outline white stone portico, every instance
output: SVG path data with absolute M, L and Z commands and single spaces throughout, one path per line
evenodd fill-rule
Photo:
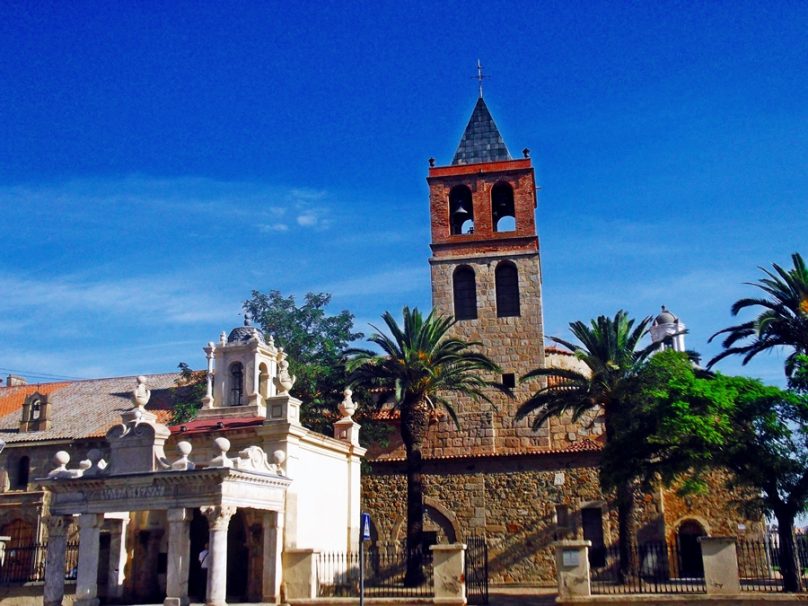
M 287 489 L 292 480 L 283 476 L 281 454 L 272 465 L 261 448 L 255 446 L 242 450 L 234 460 L 227 456 L 230 445 L 226 438 L 219 437 L 214 442 L 219 454 L 199 469 L 190 461 L 191 445 L 187 442 L 178 443 L 179 458 L 172 463 L 164 457 L 163 443 L 170 432 L 144 409 L 148 396 L 144 381 L 140 381 L 133 397 L 136 407 L 122 415 L 122 424 L 107 432 L 111 452 L 109 465 L 94 452 L 75 469 L 68 469 L 69 455 L 61 450 L 55 457 L 57 467 L 40 483 L 52 493 L 49 524 L 51 540 L 46 566 L 45 605 L 50 606 L 61 604 L 64 593 L 65 540 L 59 540 L 59 529 L 65 527 L 72 516 L 78 516 L 80 535 L 76 598 L 77 606 L 94 606 L 98 604 L 96 579 L 99 563 L 99 532 L 105 516 L 122 512 L 165 510 L 168 514 L 168 561 L 165 606 L 184 606 L 189 603 L 188 578 L 190 553 L 189 528 L 192 510 L 198 507 L 207 518 L 209 525 L 209 560 L 206 603 L 212 606 L 223 606 L 226 602 L 227 546 L 228 523 L 239 508 L 264 511 L 264 553 L 278 557 L 282 549 L 281 538 L 276 530 L 282 523 Z M 262 584 L 264 601 L 278 601 L 280 587 L 279 566 L 264 566 Z M 125 557 L 126 549 L 118 548 L 118 557 Z M 124 569 L 125 561 L 116 563 L 118 571 Z
M 357 551 L 359 536 L 360 460 L 365 451 L 358 443 L 359 426 L 351 417 L 356 408 L 347 389 L 333 438 L 310 431 L 299 424 L 300 401 L 288 394 L 295 381 L 289 374 L 285 354 L 246 323 L 204 350 L 208 357 L 207 394 L 198 420 L 168 428 L 146 407 L 151 395 L 145 377 L 139 377 L 131 398 L 134 406 L 120 414 L 121 422 L 107 431 L 108 461 L 100 450 L 92 450 L 73 468 L 67 451 L 56 452 L 52 472 L 37 481 L 50 495 L 44 606 L 61 606 L 64 597 L 67 530 L 77 520 L 79 539 L 75 602 L 79 606 L 97 606 L 100 598 L 143 603 L 140 594 L 151 596 L 169 606 L 187 606 L 191 595 L 203 595 L 208 606 L 225 606 L 234 566 L 228 567 L 228 554 L 247 577 L 247 594 L 253 602 L 280 603 L 284 592 L 283 552 L 295 549 Z M 201 567 L 202 536 L 207 550 L 206 566 Z M 107 579 L 102 588 L 97 584 L 101 575 Z M 201 587 L 200 567 L 207 581 Z M 167 458 L 165 449 L 178 452 Z M 230 437 L 237 446 L 232 454 Z M 100 562 L 109 551 L 109 562 Z

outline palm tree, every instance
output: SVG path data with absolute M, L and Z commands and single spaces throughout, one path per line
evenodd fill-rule
M 635 325 L 635 320 L 629 318 L 625 311 L 619 310 L 613 318 L 600 316 L 588 325 L 580 321 L 572 322 L 569 328 L 581 345 L 553 337 L 553 341 L 569 349 L 588 368 L 588 372 L 557 368 L 537 368 L 523 377 L 522 382 L 546 376 L 549 381 L 521 405 L 516 414 L 517 421 L 536 413 L 531 425 L 535 431 L 551 417 L 571 412 L 573 421 L 579 420 L 583 414 L 595 408 L 603 408 L 606 441 L 614 440 L 616 418 L 628 404 L 620 399 L 654 349 L 654 344 L 640 349 L 640 342 L 647 331 L 652 318 L 647 317 Z M 625 579 L 638 573 L 638 562 L 632 548 L 634 542 L 634 484 L 630 481 L 622 481 L 617 484 L 620 567 L 621 576 Z M 606 482 L 601 476 L 601 484 L 605 486 Z
M 434 311 L 424 318 L 417 308 L 403 307 L 403 327 L 399 327 L 393 316 L 387 311 L 382 317 L 391 336 L 382 333 L 374 326 L 376 332 L 367 339 L 380 348 L 383 354 L 367 350 L 349 350 L 349 382 L 353 385 L 388 388 L 394 395 L 394 403 L 400 414 L 400 429 L 406 452 L 407 490 L 407 570 L 405 580 L 406 585 L 419 585 L 423 580 L 423 555 L 421 541 L 424 514 L 422 474 L 422 447 L 427 435 L 431 412 L 441 406 L 459 427 L 457 417 L 447 397 L 451 393 L 491 402 L 485 391 L 492 386 L 509 393 L 505 388 L 484 378 L 485 373 L 500 373 L 499 367 L 485 355 L 475 349 L 481 343 L 464 341 L 450 336 L 449 331 L 455 323 L 454 318 L 437 316 Z
M 708 362 L 708 369 L 724 358 L 734 355 L 743 355 L 742 364 L 746 364 L 760 352 L 769 352 L 781 346 L 791 350 L 785 361 L 784 369 L 790 385 L 797 391 L 804 380 L 805 369 L 799 370 L 801 357 L 808 354 L 808 269 L 799 252 L 792 256 L 793 268 L 788 270 L 773 262 L 771 271 L 760 267 L 766 276 L 749 284 L 763 291 L 765 296 L 758 298 L 746 298 L 736 301 L 730 310 L 734 316 L 745 308 L 762 308 L 759 314 L 752 320 L 720 330 L 710 337 L 710 341 L 719 335 L 727 335 L 722 344 L 724 350 Z M 785 591 L 799 591 L 801 587 L 800 570 L 793 532 L 794 503 L 783 504 L 782 492 L 772 478 L 768 478 L 764 494 L 771 497 L 771 507 L 779 521 L 779 529 Z M 804 434 L 806 425 L 804 417 L 792 422 L 794 427 Z M 804 483 L 806 477 L 796 485 Z
M 773 271 L 760 268 L 767 276 L 749 284 L 762 290 L 767 295 L 762 298 L 746 298 L 736 301 L 731 308 L 732 316 L 737 315 L 743 308 L 758 307 L 763 309 L 755 319 L 719 331 L 710 337 L 710 341 L 718 335 L 727 335 L 722 344 L 724 350 L 708 362 L 708 368 L 730 355 L 743 355 L 742 364 L 746 364 L 756 355 L 782 346 L 794 349 L 785 360 L 785 371 L 787 376 L 792 377 L 798 356 L 808 354 L 808 269 L 800 253 L 793 253 L 792 258 L 794 269 L 786 269 L 773 262 Z

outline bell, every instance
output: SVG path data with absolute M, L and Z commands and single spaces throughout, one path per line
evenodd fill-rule
M 464 216 L 469 214 L 467 210 L 463 207 L 461 202 L 453 213 L 454 216 Z

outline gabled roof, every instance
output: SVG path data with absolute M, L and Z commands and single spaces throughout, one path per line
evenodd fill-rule
M 0 388 L 0 438 L 7 443 L 103 437 L 108 429 L 120 422 L 120 413 L 132 407 L 131 394 L 136 384 L 136 377 L 125 377 Z M 48 396 L 51 428 L 43 431 L 19 432 L 21 408 L 26 396 L 36 392 Z M 146 375 L 148 388 L 152 391 L 147 409 L 155 412 L 163 423 L 168 420 L 168 410 L 172 403 L 172 389 L 177 386 L 178 373 Z
M 452 165 L 460 165 L 512 160 L 512 159 L 503 139 L 482 97 L 479 97 L 475 106 L 473 112 L 453 158 Z

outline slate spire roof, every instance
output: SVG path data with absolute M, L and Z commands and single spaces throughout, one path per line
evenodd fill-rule
M 510 160 L 512 159 L 504 141 L 481 95 L 477 101 L 470 119 L 453 158 L 452 165 L 459 165 Z

